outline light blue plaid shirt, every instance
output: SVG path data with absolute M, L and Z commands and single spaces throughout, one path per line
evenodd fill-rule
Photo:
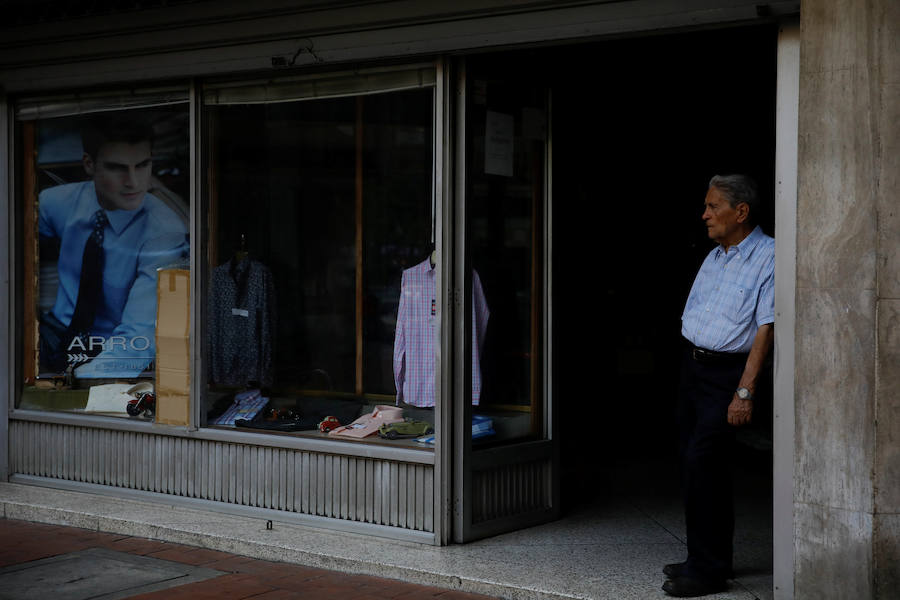
M 757 226 L 745 239 L 726 253 L 720 245 L 714 248 L 703 262 L 692 286 L 682 317 L 682 335 L 697 347 L 723 352 L 749 352 L 758 328 L 774 321 L 774 286 L 775 242 Z

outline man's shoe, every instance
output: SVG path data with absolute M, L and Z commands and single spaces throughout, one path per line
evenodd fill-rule
M 683 576 L 685 572 L 687 561 L 683 562 L 666 564 L 661 571 L 670 579 Z M 733 571 L 730 569 L 726 575 L 726 579 L 734 579 Z
M 666 564 L 663 568 L 662 572 L 670 579 L 682 576 L 684 570 L 687 563 L 685 562 Z
M 680 576 L 672 579 L 668 580 L 663 584 L 662 589 L 671 596 L 678 597 L 694 597 L 706 595 L 724 591 L 728 588 L 725 580 L 714 580 L 700 579 L 684 576 Z

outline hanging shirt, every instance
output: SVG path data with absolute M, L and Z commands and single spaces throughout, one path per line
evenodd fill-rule
M 80 378 L 136 377 L 155 357 L 157 269 L 177 261 L 189 253 L 187 228 L 175 212 L 153 195 L 147 193 L 137 210 L 103 210 L 108 220 L 102 236 L 103 253 L 102 290 L 90 333 L 95 339 L 81 340 L 81 344 L 103 343 L 104 349 L 89 362 L 76 367 L 75 375 Z M 60 248 L 57 268 L 59 280 L 55 303 L 50 312 L 65 327 L 70 323 L 77 302 L 85 243 L 94 230 L 94 215 L 100 208 L 93 181 L 56 186 L 42 191 L 39 198 L 39 232 L 42 242 L 58 241 Z
M 214 384 L 244 386 L 250 382 L 257 382 L 261 386 L 270 386 L 273 382 L 273 351 L 276 322 L 276 309 L 274 283 L 270 270 L 258 261 L 246 258 L 240 261 L 232 260 L 214 269 L 208 295 L 208 329 L 210 356 L 210 378 Z
M 435 405 L 435 386 L 434 371 L 438 326 L 436 304 L 435 269 L 427 258 L 422 263 L 403 271 L 394 346 L 393 365 L 398 404 L 401 400 L 413 406 L 430 407 Z M 472 403 L 478 405 L 480 396 L 481 384 L 480 357 L 489 316 L 489 312 L 478 273 L 473 271 L 472 280 L 473 307 L 472 314 Z
M 696 346 L 715 351 L 737 353 L 749 352 L 757 331 L 762 325 L 774 322 L 774 284 L 775 242 L 757 226 L 745 239 L 725 252 L 721 245 L 713 249 L 703 262 L 690 291 L 682 317 L 682 335 Z

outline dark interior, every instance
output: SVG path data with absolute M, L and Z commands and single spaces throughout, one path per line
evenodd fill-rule
M 774 235 L 775 81 L 776 29 L 768 25 L 614 41 L 569 47 L 544 54 L 552 82 L 553 122 L 553 212 L 555 355 L 555 396 L 560 422 L 563 509 L 596 498 L 610 489 L 609 468 L 623 464 L 676 466 L 675 407 L 680 355 L 680 316 L 696 271 L 712 245 L 699 217 L 710 176 L 744 171 L 756 177 L 766 209 L 760 219 L 764 231 Z M 771 400 L 758 399 L 753 429 L 741 433 L 740 456 L 746 467 L 771 474 Z

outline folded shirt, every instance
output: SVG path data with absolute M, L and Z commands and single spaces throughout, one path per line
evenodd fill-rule
M 356 438 L 363 438 L 376 433 L 382 424 L 388 424 L 403 421 L 403 409 L 399 407 L 387 405 L 377 405 L 371 413 L 360 417 L 348 425 L 339 427 L 329 432 L 329 436 L 340 436 Z

